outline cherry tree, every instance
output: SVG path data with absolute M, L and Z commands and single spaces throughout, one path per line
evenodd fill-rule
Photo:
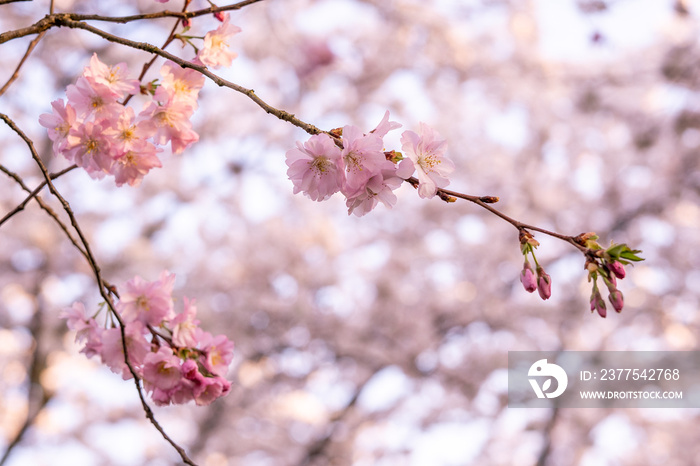
M 578 411 L 511 415 L 505 405 L 503 380 L 508 350 L 695 349 L 692 309 L 698 298 L 692 255 L 698 218 L 695 157 L 700 143 L 697 114 L 697 22 L 687 2 L 663 2 L 665 27 L 678 27 L 641 46 L 624 48 L 602 19 L 624 6 L 584 1 L 564 3 L 590 30 L 570 34 L 569 60 L 546 48 L 551 14 L 535 2 L 354 2 L 249 0 L 225 5 L 201 1 L 136 1 L 113 5 L 66 1 L 2 3 L 2 107 L 3 235 L 2 330 L 5 453 L 1 463 L 60 456 L 90 463 L 139 464 L 288 464 L 367 463 L 409 459 L 417 464 L 462 464 L 481 456 L 490 464 L 512 464 L 502 446 L 515 445 L 526 464 L 567 464 L 566 451 L 593 458 L 608 455 L 601 437 L 610 430 L 639 428 L 652 438 L 671 423 L 602 409 L 590 417 Z M 690 436 L 689 420 L 680 415 L 671 428 Z M 71 410 L 81 413 L 74 423 L 57 420 Z M 626 449 L 632 465 L 639 453 Z

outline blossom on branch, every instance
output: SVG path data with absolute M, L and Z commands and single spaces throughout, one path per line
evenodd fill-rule
M 297 142 L 297 147 L 286 152 L 287 175 L 294 185 L 294 194 L 302 192 L 314 201 L 322 201 L 327 199 L 332 195 L 340 190 L 343 182 L 343 169 L 340 150 L 330 136 L 326 134 L 314 135 L 302 145 L 301 142 Z
M 229 23 L 230 15 L 225 13 L 223 23 L 216 29 L 205 34 L 204 43 L 197 56 L 200 61 L 206 66 L 210 66 L 216 69 L 222 67 L 229 67 L 237 56 L 235 52 L 228 50 L 229 45 L 228 40 L 234 35 L 241 32 L 241 28 Z
M 198 406 L 207 405 L 230 391 L 231 383 L 224 378 L 233 357 L 234 344 L 224 335 L 214 336 L 200 328 L 193 300 L 184 299 L 184 310 L 180 313 L 174 313 L 172 293 L 175 276 L 164 270 L 158 280 L 149 282 L 137 276 L 125 284 L 115 308 L 124 326 L 123 330 L 130 369 L 126 362 L 121 326 L 114 326 L 104 329 L 99 327 L 94 317 L 87 317 L 82 303 L 75 303 L 61 312 L 60 317 L 67 319 L 69 329 L 77 331 L 76 341 L 87 343 L 81 351 L 88 357 L 99 355 L 103 363 L 125 380 L 133 377 L 132 370 L 144 383 L 144 387 L 157 405 L 182 404 L 194 400 Z M 107 318 L 108 323 L 115 320 Z
M 449 183 L 447 176 L 454 171 L 455 165 L 445 154 L 447 150 L 447 142 L 433 129 L 424 123 L 420 123 L 420 134 L 410 131 L 404 131 L 401 138 L 402 150 L 414 164 L 419 182 L 418 191 L 421 198 L 432 198 L 437 193 L 437 189 L 446 187 Z

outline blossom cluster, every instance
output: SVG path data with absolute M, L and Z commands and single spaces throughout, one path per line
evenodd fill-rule
M 431 199 L 442 188 L 449 184 L 448 175 L 454 171 L 454 163 L 446 156 L 447 144 L 434 129 L 421 122 L 419 133 L 404 131 L 401 137 L 403 154 L 395 151 L 385 151 L 383 138 L 390 131 L 402 126 L 389 120 L 388 110 L 378 126 L 368 133 L 364 133 L 358 127 L 350 125 L 331 132 L 335 137 L 325 133 L 313 135 L 305 143 L 297 142 L 297 147 L 286 152 L 287 175 L 294 185 L 294 194 L 301 192 L 314 201 L 324 201 L 339 191 L 345 197 L 348 213 L 362 216 L 375 208 L 379 202 L 390 208 L 397 202 L 394 191 L 417 171 L 419 196 Z
M 158 280 L 149 282 L 137 276 L 125 284 L 115 308 L 124 325 L 125 344 L 122 338 L 122 328 L 118 325 L 101 326 L 94 315 L 88 315 L 83 304 L 79 301 L 61 311 L 60 317 L 67 319 L 68 328 L 77 332 L 75 341 L 84 345 L 81 350 L 88 358 L 99 356 L 102 362 L 126 381 L 133 377 L 131 369 L 143 381 L 144 387 L 157 405 L 180 404 L 193 400 L 199 405 L 207 405 L 230 391 L 231 383 L 224 378 L 233 356 L 234 344 L 224 335 L 214 336 L 200 328 L 195 301 L 184 298 L 184 309 L 178 313 L 174 310 L 172 293 L 175 275 L 164 271 Z M 124 345 L 131 368 L 125 362 Z M 113 319 L 107 318 L 106 322 L 111 323 Z
M 129 78 L 127 65 L 123 62 L 113 66 L 102 63 L 94 53 L 89 64 L 75 82 L 66 88 L 66 101 L 59 99 L 52 102 L 53 112 L 40 115 L 39 123 L 47 128 L 54 154 L 62 156 L 86 170 L 91 177 L 100 179 L 107 175 L 114 176 L 117 187 L 126 184 L 136 187 L 151 169 L 163 166 L 158 155 L 169 142 L 173 153 L 178 154 L 199 140 L 199 135 L 194 131 L 190 120 L 197 107 L 198 94 L 204 83 L 205 77 L 196 70 L 181 67 L 170 60 L 162 65 L 160 72 L 162 78 L 159 84 L 152 83 L 142 89 L 138 80 Z M 236 54 L 228 49 L 228 39 L 241 29 L 229 23 L 229 14 L 220 15 L 222 24 L 205 35 L 203 44 L 192 63 L 210 67 L 230 66 Z M 144 93 L 148 98 L 140 112 L 125 104 L 134 94 Z

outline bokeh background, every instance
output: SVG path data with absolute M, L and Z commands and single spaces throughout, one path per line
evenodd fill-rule
M 185 406 L 154 409 L 161 423 L 200 465 L 693 465 L 700 455 L 697 409 L 507 409 L 507 352 L 517 350 L 698 350 L 700 274 L 700 2 L 688 0 L 266 0 L 230 15 L 243 30 L 230 44 L 241 56 L 220 76 L 255 90 L 265 101 L 325 130 L 353 123 L 369 131 L 387 111 L 408 130 L 425 121 L 447 138 L 456 169 L 450 188 L 471 194 L 500 196 L 499 208 L 513 218 L 570 235 L 595 230 L 604 242 L 626 242 L 646 257 L 619 283 L 627 305 L 604 320 L 590 313 L 583 257 L 572 246 L 539 234 L 538 258 L 553 278 L 553 297 L 546 302 L 524 291 L 517 277 L 523 264 L 515 228 L 472 204 L 421 200 L 409 185 L 399 188 L 397 207 L 350 218 L 340 197 L 319 204 L 293 194 L 283 156 L 305 133 L 265 113 L 243 95 L 206 83 L 194 122 L 202 140 L 180 156 L 164 155 L 164 168 L 152 171 L 138 188 L 116 188 L 111 180 L 95 181 L 76 170 L 56 180 L 87 234 L 106 280 L 119 285 L 136 275 L 154 281 L 164 268 L 177 274 L 175 296 L 196 298 L 204 329 L 228 335 L 236 344 L 231 393 L 208 408 Z M 0 230 L 0 452 L 9 450 L 5 465 L 178 465 L 178 457 L 145 419 L 133 386 L 81 354 L 57 312 L 77 299 L 96 309 L 100 298 L 87 264 L 47 215 L 33 202 Z M 63 28 L 47 32 L 0 105 L 34 141 L 52 172 L 69 165 L 51 155 L 49 142 L 37 119 L 79 74 L 94 51 L 106 63 L 127 62 L 135 76 L 149 55 L 108 43 L 86 32 Z M 4 125 L 0 127 L 0 162 L 35 187 L 41 179 L 22 141 Z M 116 15 L 180 8 L 179 3 L 55 1 L 57 10 Z M 172 19 L 124 24 L 91 23 L 116 35 L 160 45 L 173 25 Z M 0 5 L 0 31 L 14 30 L 36 22 L 49 10 L 47 0 Z M 12 74 L 31 37 L 0 44 L 2 83 Z M 0 205 L 3 215 L 25 198 L 18 184 L 2 175 Z M 206 33 L 217 21 L 205 17 L 193 20 L 193 32 Z M 174 43 L 167 49 L 189 60 L 194 52 Z M 386 137 L 387 149 L 400 149 L 398 130 Z M 190 10 L 209 6 L 195 0 Z M 146 80 L 158 78 L 156 65 Z M 61 211 L 47 193 L 42 198 Z

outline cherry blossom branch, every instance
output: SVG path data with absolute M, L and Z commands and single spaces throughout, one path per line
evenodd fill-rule
M 219 77 L 204 67 L 191 63 L 150 44 L 137 42 L 115 36 L 85 23 L 68 19 L 62 19 L 59 25 L 73 28 L 84 29 L 109 41 L 117 43 L 159 55 L 172 61 L 184 68 L 190 68 L 198 71 L 221 87 L 227 87 L 247 96 L 265 111 L 304 130 L 311 135 L 323 133 L 329 134 L 335 138 L 336 142 L 340 143 L 338 136 L 332 133 L 321 130 L 315 126 L 298 119 L 294 115 L 271 106 L 257 96 L 252 89 L 248 89 Z M 521 222 L 510 217 L 490 205 L 498 200 L 498 198 L 487 196 L 474 196 L 443 189 L 439 189 L 438 194 L 443 200 L 447 200 L 451 197 L 464 199 L 474 203 L 487 210 L 511 224 L 521 232 L 527 230 L 537 231 L 569 243 L 585 254 L 589 254 L 589 249 L 582 244 L 576 237 L 561 234 L 532 225 Z M 415 187 L 419 181 L 414 178 L 406 180 Z
M 165 49 L 175 38 L 179 23 L 180 25 L 180 20 L 177 20 L 173 26 L 170 33 L 164 43 L 161 49 Z M 143 65 L 142 70 L 138 78 L 138 81 L 141 82 L 146 74 L 147 72 L 156 60 L 158 56 L 154 55 L 150 60 Z M 191 0 L 185 0 L 182 10 L 184 12 L 186 12 Z M 130 101 L 134 94 L 130 94 L 124 100 L 123 105 L 126 105 Z
M 246 0 L 235 4 L 218 7 L 214 7 L 193 11 L 184 11 L 180 12 L 164 11 L 154 13 L 117 17 L 113 17 L 98 15 L 88 15 L 72 13 L 54 13 L 47 15 L 43 18 L 30 26 L 12 31 L 8 31 L 0 34 L 0 44 L 11 40 L 29 35 L 41 33 L 53 27 L 60 26 L 60 22 L 65 20 L 86 21 L 96 21 L 120 23 L 123 24 L 135 21 L 173 17 L 183 19 L 189 19 L 219 12 L 238 10 L 249 5 L 259 2 L 263 0 Z M 27 0 L 15 0 L 18 1 L 29 1 Z
M 0 117 L 27 145 L 32 156 L 42 173 L 51 193 L 58 199 L 70 219 L 72 226 L 78 235 L 87 256 L 87 260 L 92 270 L 99 289 L 100 294 L 119 323 L 123 350 L 125 362 L 133 378 L 141 404 L 146 416 L 163 437 L 179 454 L 183 462 L 192 466 L 197 466 L 187 455 L 184 449 L 172 440 L 157 421 L 152 410 L 146 401 L 140 383 L 140 379 L 129 360 L 126 342 L 125 327 L 123 320 L 116 310 L 114 303 L 110 295 L 111 287 L 103 280 L 100 269 L 91 250 L 89 243 L 81 229 L 75 216 L 68 202 L 55 187 L 45 166 L 38 154 L 31 139 L 6 115 L 0 113 Z
M 148 43 L 138 42 L 122 38 L 106 32 L 85 23 L 78 21 L 74 21 L 67 18 L 61 18 L 58 22 L 58 26 L 63 26 L 71 28 L 86 30 L 109 41 L 158 55 L 174 62 L 183 68 L 189 68 L 197 71 L 211 80 L 220 87 L 226 87 L 245 95 L 253 101 L 267 113 L 275 116 L 279 119 L 290 123 L 302 129 L 310 134 L 317 134 L 326 132 L 311 124 L 305 122 L 297 118 L 293 114 L 276 108 L 267 103 L 255 94 L 255 91 L 236 84 L 226 80 L 211 72 L 205 67 L 194 64 Z

